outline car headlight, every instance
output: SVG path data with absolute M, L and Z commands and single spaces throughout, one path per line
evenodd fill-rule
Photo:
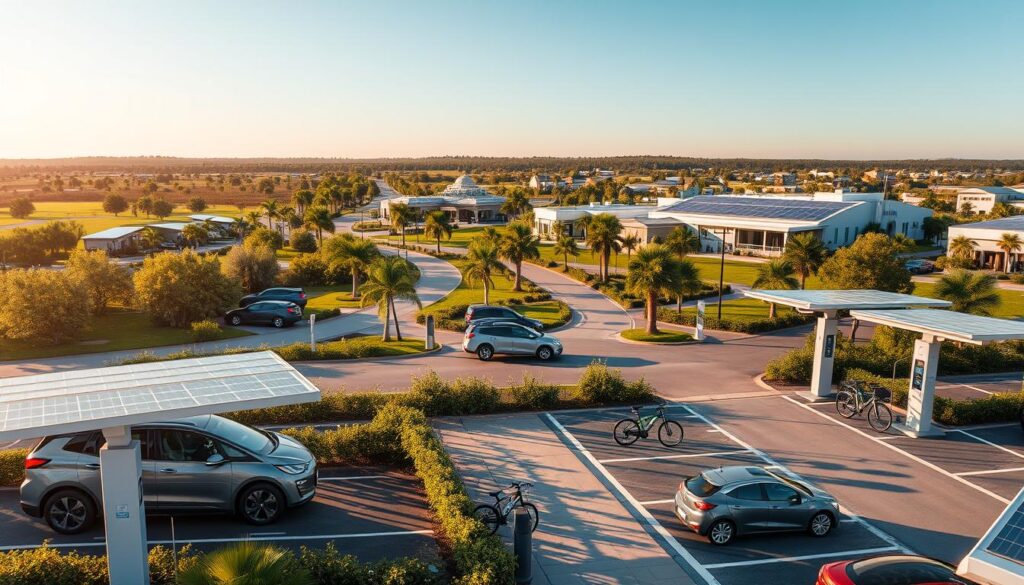
M 308 464 L 302 463 L 304 464 L 279 465 L 275 465 L 275 467 L 284 472 L 288 474 L 295 475 L 303 473 L 308 469 Z
M 837 510 L 839 510 L 839 506 L 838 502 L 834 501 L 830 501 L 831 505 Z

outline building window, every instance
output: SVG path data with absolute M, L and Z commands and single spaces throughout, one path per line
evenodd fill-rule
M 837 226 L 835 229 L 834 227 L 834 232 L 833 243 L 837 243 L 838 245 L 838 237 L 839 231 Z
M 847 226 L 844 231 L 844 244 L 849 242 L 849 227 Z

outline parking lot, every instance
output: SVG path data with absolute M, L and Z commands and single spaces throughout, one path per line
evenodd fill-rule
M 964 400 L 972 400 L 986 397 L 995 393 L 1010 392 L 1020 392 L 1022 388 L 1022 374 L 1018 372 L 1006 372 L 1004 373 L 981 374 L 941 377 L 936 383 L 936 393 L 940 396 Z
M 288 510 L 279 522 L 266 526 L 252 526 L 226 516 L 176 516 L 172 518 L 163 514 L 148 517 L 147 530 L 150 545 L 192 544 L 195 549 L 208 550 L 243 540 L 265 541 L 296 550 L 301 546 L 320 548 L 331 541 L 341 553 L 354 555 L 366 562 L 388 557 L 415 556 L 430 562 L 439 558 L 433 534 L 432 520 L 419 478 L 399 472 L 370 468 L 328 468 L 321 471 L 317 496 L 305 506 Z M 59 535 L 50 530 L 43 520 L 29 517 L 20 510 L 17 489 L 0 490 L 0 515 L 5 528 L 0 533 L 0 550 L 38 547 L 46 539 L 52 546 L 100 555 L 104 544 L 102 518 L 92 529 L 77 535 Z
M 821 563 L 904 549 L 895 539 L 874 526 L 844 510 L 838 529 L 831 535 L 818 539 L 802 533 L 763 535 L 744 537 L 725 547 L 717 547 L 684 527 L 674 514 L 672 499 L 680 481 L 705 469 L 731 465 L 770 465 L 791 473 L 767 455 L 741 440 L 688 406 L 669 409 L 670 417 L 683 423 L 686 434 L 684 442 L 675 448 L 665 448 L 653 437 L 624 448 L 614 443 L 611 433 L 614 423 L 626 415 L 625 410 L 551 415 L 555 427 L 589 462 L 595 473 L 605 476 L 606 483 L 634 508 L 635 516 L 692 575 L 712 584 L 813 583 Z

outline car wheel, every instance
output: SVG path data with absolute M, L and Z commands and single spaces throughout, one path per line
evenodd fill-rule
M 708 538 L 711 543 L 718 546 L 723 546 L 729 544 L 735 537 L 736 530 L 734 524 L 728 520 L 718 520 L 711 525 L 708 534 Z
M 808 530 L 812 536 L 823 537 L 829 534 L 833 529 L 835 522 L 831 514 L 827 512 L 817 512 L 811 519 L 808 526 Z
M 242 324 L 242 320 L 240 316 L 236 315 L 234 315 L 230 317 L 230 324 L 234 326 L 238 326 Z
M 488 361 L 492 358 L 494 353 L 493 348 L 489 345 L 485 344 L 478 347 L 477 352 L 478 358 L 482 361 Z
M 79 490 L 71 489 L 63 489 L 57 491 L 48 498 L 45 505 L 44 517 L 49 526 L 55 531 L 62 534 L 77 534 L 89 528 L 96 519 L 96 507 L 91 498 Z
M 276 328 L 282 328 L 284 325 L 284 320 L 280 317 L 275 317 L 272 322 L 273 326 Z
M 537 351 L 537 356 L 540 360 L 544 361 L 548 361 L 553 357 L 554 353 L 552 349 L 547 346 L 541 346 Z
M 271 484 L 255 484 L 244 489 L 239 497 L 239 512 L 243 520 L 253 525 L 263 525 L 275 522 L 280 516 L 286 505 L 282 492 Z

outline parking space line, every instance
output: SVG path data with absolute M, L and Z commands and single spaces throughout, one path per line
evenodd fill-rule
M 662 500 L 658 500 L 644 501 L 638 503 L 641 505 L 646 506 L 664 504 L 669 503 L 673 503 L 675 499 L 666 499 Z
M 1005 504 L 1010 504 L 1009 500 L 991 491 L 973 483 L 959 476 L 928 461 L 901 449 L 854 427 L 818 411 L 786 396 L 782 396 L 782 398 L 831 422 L 846 428 L 882 446 L 892 450 L 906 457 L 995 499 Z
M 434 530 L 415 530 L 413 531 L 398 531 L 363 533 L 318 535 L 266 536 L 257 536 L 253 534 L 246 537 L 195 539 L 179 538 L 175 540 L 149 540 L 148 545 L 175 545 L 182 544 L 227 543 L 253 541 L 285 541 L 308 540 L 325 540 L 417 535 L 432 535 Z M 45 545 L 50 548 L 77 548 L 107 546 L 104 538 L 101 542 L 56 543 L 50 542 Z M 37 544 L 0 546 L 0 551 L 5 551 L 40 548 L 43 544 Z
M 958 429 L 954 429 L 953 432 L 961 433 L 973 439 L 996 448 L 1020 458 L 1024 458 L 1024 455 L 1001 445 L 997 444 L 964 430 Z
M 763 559 L 712 564 L 705 565 L 705 567 L 711 570 L 756 565 L 791 562 L 841 556 L 850 556 L 850 557 L 896 550 L 900 547 L 893 546 L 876 548 L 842 551 L 809 555 Z
M 1001 469 L 989 470 L 985 470 L 965 472 L 956 473 L 955 475 L 962 476 L 972 476 L 981 475 L 996 474 L 1014 472 L 1020 471 L 1024 471 L 1024 467 L 1018 467 L 1016 468 Z
M 699 563 L 661 523 L 651 515 L 641 503 L 624 488 L 621 484 L 556 418 L 549 413 L 545 413 L 547 419 L 597 471 L 601 474 L 603 479 L 614 488 L 618 495 L 625 499 L 644 520 L 662 539 L 665 544 L 696 573 L 709 585 L 721 585 L 719 581 Z M 696 415 L 692 410 L 686 407 L 689 412 Z
M 811 484 L 791 470 L 782 466 L 762 451 L 756 449 L 749 444 L 743 441 L 706 417 L 687 406 L 687 410 L 696 415 L 707 424 L 721 430 L 724 435 L 739 445 L 747 449 L 763 460 L 770 466 L 783 470 L 807 484 Z M 840 511 L 858 522 L 877 537 L 902 551 L 911 554 L 911 550 L 897 541 L 894 537 L 879 529 L 869 522 L 841 506 Z M 832 420 L 828 415 L 821 413 L 786 396 L 781 397 L 827 419 Z M 891 447 L 893 446 L 880 442 L 884 446 Z M 971 485 L 966 480 L 960 480 Z M 853 427 L 848 427 L 856 431 Z
M 658 460 L 675 459 L 698 458 L 729 455 L 748 452 L 748 449 L 736 449 L 734 450 L 715 452 L 709 452 L 690 454 L 671 455 L 627 458 L 608 459 L 598 460 L 599 463 L 611 463 L 639 461 Z
M 993 392 L 979 388 L 978 387 L 966 384 L 958 384 L 961 386 L 989 395 L 995 394 Z
M 369 475 L 365 476 L 356 476 L 334 477 L 319 477 L 317 482 L 329 481 L 327 482 L 336 481 L 352 481 L 376 479 L 386 478 L 390 478 L 395 476 L 383 475 Z

